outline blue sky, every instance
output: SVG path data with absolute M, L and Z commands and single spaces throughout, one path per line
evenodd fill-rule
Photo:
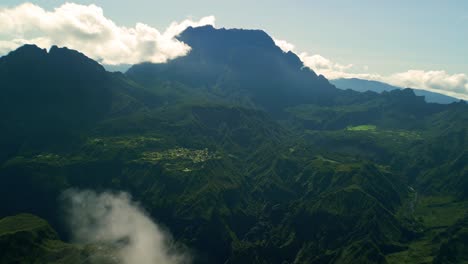
M 105 17 L 113 21 L 120 26 L 134 27 L 137 21 L 163 31 L 172 21 L 181 21 L 190 17 L 196 20 L 209 15 L 216 16 L 216 27 L 262 29 L 277 39 L 285 40 L 295 45 L 294 51 L 299 54 L 305 52 L 309 55 L 320 55 L 334 65 L 354 65 L 346 71 L 351 73 L 384 76 L 388 76 L 413 70 L 426 72 L 431 71 L 443 71 L 447 77 L 458 74 L 468 75 L 468 1 L 443 0 L 437 1 L 432 0 L 394 1 L 371 0 L 289 1 L 248 1 L 244 0 L 228 1 L 201 0 L 197 1 L 151 1 L 147 0 L 133 1 L 116 1 L 106 0 L 84 1 L 76 0 L 72 3 L 88 5 L 95 4 L 103 9 Z M 50 12 L 66 1 L 43 1 L 29 1 Z M 0 7 L 10 8 L 19 5 L 23 1 L 2 0 Z M 457 92 L 465 93 L 468 88 L 468 76 L 465 81 L 457 82 L 463 86 Z M 379 79 L 371 77 L 366 79 Z

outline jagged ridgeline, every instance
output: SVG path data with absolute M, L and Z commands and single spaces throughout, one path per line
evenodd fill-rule
M 62 193 L 70 188 L 100 191 L 124 191 L 130 193 L 152 219 L 169 230 L 177 243 L 189 249 L 192 263 L 466 263 L 468 187 L 467 151 L 468 106 L 463 101 L 446 104 L 429 103 L 409 89 L 387 91 L 381 94 L 337 89 L 324 77 L 305 67 L 293 52 L 284 53 L 264 31 L 255 30 L 219 29 L 207 26 L 187 29 L 178 37 L 193 48 L 188 55 L 160 64 L 144 63 L 131 67 L 127 73 L 110 73 L 97 63 L 77 51 L 55 47 L 47 51 L 32 45 L 26 45 L 0 58 L 0 199 L 0 263 L 113 263 L 112 248 L 96 244 L 75 243 L 64 212 Z

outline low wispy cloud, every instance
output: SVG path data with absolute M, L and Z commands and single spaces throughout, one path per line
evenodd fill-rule
M 181 22 L 174 22 L 163 31 L 142 23 L 138 23 L 133 27 L 126 27 L 120 26 L 105 16 L 102 8 L 95 5 L 82 5 L 71 3 L 66 3 L 50 11 L 45 10 L 39 6 L 30 3 L 26 3 L 15 7 L 0 9 L 0 55 L 4 55 L 10 51 L 24 44 L 35 44 L 43 48 L 48 48 L 52 45 L 64 46 L 81 51 L 90 57 L 104 64 L 112 65 L 121 64 L 133 64 L 146 61 L 155 62 L 163 62 L 177 57 L 186 55 L 190 50 L 189 46 L 174 38 L 190 26 L 215 25 L 215 16 L 204 17 L 197 21 L 187 19 Z
M 110 249 L 105 252 L 117 263 L 128 264 L 183 264 L 190 263 L 190 259 L 187 254 L 174 244 L 169 233 L 162 230 L 131 198 L 127 193 L 98 193 L 91 191 L 68 190 L 63 195 L 66 206 L 67 219 L 75 242 L 86 244 L 94 244 L 103 247 L 107 244 Z
M 331 79 L 340 78 L 341 74 L 349 70 L 353 69 L 354 65 L 350 64 L 345 65 L 333 62 L 330 60 L 322 56 L 317 54 L 313 55 L 309 55 L 308 53 L 304 52 L 299 54 L 299 58 L 301 59 L 304 65 Z
M 468 100 L 468 75 L 462 73 L 454 74 L 450 74 L 442 70 L 427 71 L 419 70 L 410 70 L 389 75 L 383 75 L 375 73 L 369 73 L 369 66 L 358 67 L 352 64 L 343 64 L 335 62 L 318 54 L 310 55 L 305 52 L 295 52 L 295 45 L 283 40 L 278 40 L 274 39 L 277 46 L 281 48 L 284 52 L 293 51 L 297 54 L 305 66 L 313 70 L 317 73 L 323 75 L 329 79 L 348 78 L 357 78 L 385 82 L 400 87 L 407 88 L 422 89 L 447 95 L 466 100 Z

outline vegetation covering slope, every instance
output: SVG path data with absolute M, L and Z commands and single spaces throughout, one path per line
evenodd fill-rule
M 463 101 L 447 105 L 429 104 L 411 90 L 398 90 L 379 94 L 337 90 L 324 78 L 303 67 L 296 55 L 282 52 L 263 31 L 215 29 L 211 27 L 188 28 L 179 38 L 193 47 L 190 54 L 163 64 L 134 65 L 126 74 L 106 72 L 100 65 L 81 54 L 67 49 L 53 48 L 48 52 L 33 46 L 25 46 L 0 59 L 1 105 L 1 131 L 0 199 L 0 214 L 5 217 L 26 212 L 40 216 L 54 227 L 56 234 L 44 221 L 29 215 L 16 216 L 28 223 L 34 222 L 28 241 L 31 254 L 23 254 L 24 247 L 9 242 L 2 244 L 1 249 L 8 249 L 7 264 L 13 257 L 26 263 L 34 257 L 48 258 L 58 252 L 60 259 L 84 254 L 86 246 L 58 243 L 58 235 L 66 242 L 71 236 L 62 217 L 60 195 L 69 188 L 128 191 L 144 207 L 148 214 L 170 230 L 176 240 L 192 250 L 194 263 L 445 263 L 465 261 L 467 197 L 467 151 L 468 106 Z M 11 217 L 1 220 L 0 234 L 19 239 Z M 64 250 L 47 249 L 49 239 Z M 37 225 L 48 231 L 38 236 Z

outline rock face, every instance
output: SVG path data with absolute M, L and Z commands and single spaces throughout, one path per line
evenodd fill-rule
M 192 50 L 187 56 L 176 59 L 163 64 L 154 64 L 146 63 L 134 66 L 126 72 L 129 77 L 143 83 L 150 84 L 168 80 L 181 82 L 194 87 L 204 87 L 224 97 L 230 98 L 234 101 L 244 98 L 265 109 L 274 113 L 282 111 L 285 107 L 301 103 L 314 103 L 326 104 L 333 103 L 333 98 L 339 91 L 322 76 L 317 76 L 312 70 L 303 67 L 302 63 L 294 53 L 284 53 L 265 32 L 259 30 L 223 29 L 216 29 L 210 26 L 195 28 L 189 28 L 180 35 L 179 39 L 191 46 Z

